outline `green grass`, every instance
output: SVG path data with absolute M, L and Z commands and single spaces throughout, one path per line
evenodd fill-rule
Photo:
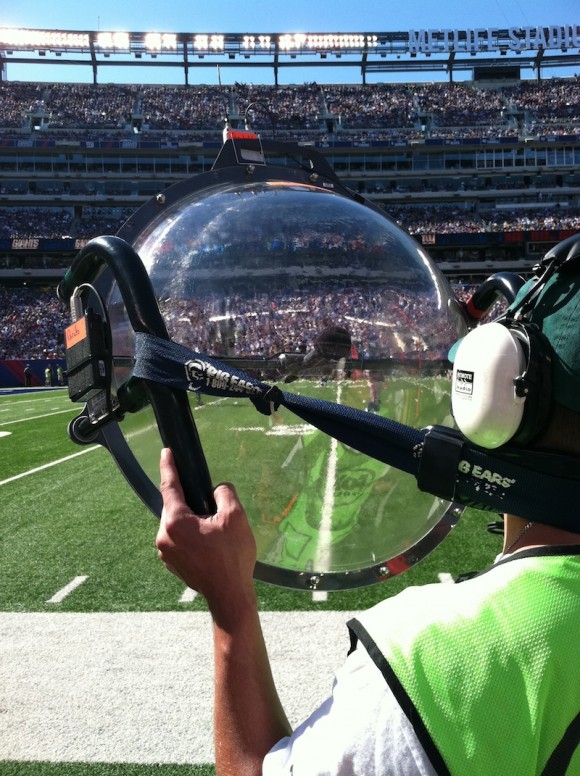
M 0 611 L 173 611 L 183 586 L 159 564 L 154 543 L 157 521 L 125 482 L 107 450 L 78 447 L 69 440 L 65 429 L 75 410 L 64 391 L 0 397 L 0 429 L 12 432 L 0 440 L 2 459 L 0 482 L 71 455 L 77 456 L 2 485 L 0 537 L 3 573 L 0 579 Z M 227 431 L 220 440 L 215 428 L 235 429 L 276 428 L 271 421 L 248 407 L 226 402 L 194 413 L 215 480 L 235 481 L 253 524 L 264 558 L 292 567 L 295 553 L 277 549 L 283 540 L 314 543 L 321 504 L 322 462 L 328 457 L 328 438 L 318 433 L 304 437 L 305 442 L 284 470 L 280 468 L 301 436 L 269 435 L 256 431 Z M 311 594 L 258 583 L 261 607 L 268 610 L 349 609 L 366 607 L 408 585 L 436 581 L 440 570 L 452 574 L 486 566 L 499 549 L 498 540 L 482 531 L 487 516 L 477 511 L 467 513 L 440 549 L 408 572 L 378 586 L 331 594 L 326 602 L 313 603 Z M 359 546 L 381 547 L 382 533 L 392 530 L 403 537 L 423 495 L 416 491 L 410 477 L 400 478 L 392 471 L 383 476 L 384 466 L 347 450 L 338 460 L 337 482 L 346 472 L 363 471 L 369 486 L 358 497 L 347 489 L 346 504 L 335 502 L 335 513 L 348 522 L 335 533 L 332 562 L 346 565 Z M 147 471 L 156 483 L 160 442 L 149 431 L 137 437 Z M 59 604 L 46 604 L 47 599 L 78 575 L 88 576 L 87 582 Z M 375 518 L 386 492 L 388 497 L 384 520 L 378 525 Z M 199 597 L 185 607 L 196 610 L 205 606 Z M 286 413 L 278 427 L 298 423 Z M 285 517 L 279 517 L 295 497 L 294 506 Z M 134 427 L 148 422 L 131 419 Z

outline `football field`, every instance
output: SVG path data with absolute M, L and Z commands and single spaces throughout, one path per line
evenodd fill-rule
M 0 702 L 1 713 L 0 776 L 129 774 L 135 776 L 213 773 L 211 630 L 205 601 L 169 574 L 159 562 L 154 544 L 157 522 L 129 487 L 107 451 L 96 445 L 78 447 L 69 440 L 66 427 L 80 408 L 70 402 L 66 389 L 0 392 Z M 456 574 L 485 568 L 501 548 L 500 540 L 484 531 L 489 515 L 469 509 L 443 544 L 418 566 L 381 584 L 352 591 L 328 593 L 295 591 L 257 582 L 264 631 L 282 701 L 293 724 L 300 722 L 330 691 L 334 671 L 341 665 L 349 646 L 345 623 L 352 614 L 410 585 L 429 583 L 450 584 Z M 312 526 L 311 511 L 356 511 L 356 493 L 342 503 L 308 503 L 307 496 L 332 455 L 336 472 L 354 467 L 347 451 L 339 453 L 327 437 L 285 416 L 276 423 L 241 402 L 222 404 L 209 398 L 204 405 L 192 405 L 204 445 L 216 444 L 210 455 L 213 481 L 234 481 L 245 504 L 256 511 L 255 524 L 276 519 L 304 538 L 304 552 L 321 553 L 315 538 L 324 526 Z M 138 427 L 138 417 L 129 433 L 143 434 L 144 467 L 155 482 L 159 448 L 157 432 Z M 369 495 L 375 505 L 400 520 L 404 499 L 415 498 L 401 487 L 390 500 L 380 491 Z M 428 424 L 429 405 L 424 403 L 409 419 L 417 427 Z M 256 536 L 265 555 L 276 550 L 267 546 L 271 533 Z M 343 396 L 343 402 L 362 406 L 363 397 Z M 375 465 L 359 455 L 356 471 Z M 263 465 L 265 444 L 268 450 L 268 468 Z M 340 541 L 332 551 L 340 559 Z M 275 489 L 277 503 L 268 500 Z

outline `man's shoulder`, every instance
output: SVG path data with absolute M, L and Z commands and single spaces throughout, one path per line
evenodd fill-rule
M 356 621 L 369 633 L 393 623 L 399 637 L 406 639 L 415 637 L 433 625 L 469 627 L 469 622 L 478 619 L 484 609 L 491 611 L 502 609 L 508 601 L 511 607 L 517 600 L 517 617 L 526 618 L 540 612 L 543 606 L 549 610 L 556 599 L 563 615 L 580 609 L 580 546 L 554 546 L 525 550 L 499 560 L 483 571 L 459 583 L 435 583 L 407 588 L 395 596 L 385 599 L 361 614 L 349 623 L 350 632 L 356 632 Z M 564 608 L 564 599 L 569 602 Z

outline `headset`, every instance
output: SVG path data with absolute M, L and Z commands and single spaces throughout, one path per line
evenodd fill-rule
M 477 326 L 452 349 L 453 370 L 451 399 L 453 416 L 459 429 L 467 439 L 484 448 L 493 449 L 509 444 L 524 448 L 545 429 L 550 419 L 552 407 L 552 373 L 553 353 L 550 343 L 537 324 L 530 320 L 530 315 L 547 283 L 555 274 L 577 270 L 580 265 L 580 235 L 574 235 L 555 246 L 534 269 L 534 277 L 528 288 L 523 290 L 519 298 L 498 321 Z M 468 308 L 477 308 L 471 299 Z

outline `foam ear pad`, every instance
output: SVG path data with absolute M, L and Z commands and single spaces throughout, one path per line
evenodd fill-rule
M 452 412 L 458 427 L 465 436 L 476 444 L 491 449 L 501 446 L 511 439 L 520 427 L 523 418 L 525 397 L 517 395 L 514 380 L 525 372 L 527 358 L 521 340 L 504 325 L 497 323 L 483 324 L 473 330 L 461 341 L 455 355 L 452 382 Z

